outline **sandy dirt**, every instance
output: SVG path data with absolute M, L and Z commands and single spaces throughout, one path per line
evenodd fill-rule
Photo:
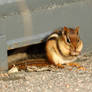
M 40 71 L 26 72 L 22 70 L 16 73 L 10 74 L 4 73 L 6 74 L 1 73 L 0 76 L 0 92 L 92 92 L 92 52 L 86 52 L 88 53 L 84 53 L 80 56 L 78 58 L 76 61 L 82 66 L 85 67 L 85 70 L 82 70 L 75 67 L 65 66 L 65 68 L 64 69 L 56 68 L 55 66 L 51 66 L 48 68 L 49 67 L 40 68 Z

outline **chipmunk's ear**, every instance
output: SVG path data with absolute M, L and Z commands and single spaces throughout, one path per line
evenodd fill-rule
M 64 27 L 64 31 L 68 31 L 68 29 L 65 25 Z
M 69 30 L 65 25 L 63 29 L 64 30 L 64 34 L 67 34 L 65 33 L 69 32 Z
M 78 35 L 79 29 L 80 27 L 78 25 L 75 29 L 75 30 Z

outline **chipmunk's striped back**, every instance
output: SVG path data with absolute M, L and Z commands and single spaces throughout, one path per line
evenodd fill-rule
M 48 36 L 47 40 L 56 39 L 58 39 L 60 35 L 61 36 L 62 35 L 62 31 L 61 30 L 57 30 L 55 31 Z

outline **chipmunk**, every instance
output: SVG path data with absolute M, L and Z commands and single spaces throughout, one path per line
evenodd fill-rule
M 76 29 L 70 28 L 65 27 L 60 30 L 57 30 L 48 36 L 46 43 L 46 53 L 48 60 L 52 63 L 57 66 L 62 67 L 62 64 L 67 64 L 72 62 L 76 60 L 78 55 L 79 55 L 83 47 L 83 43 L 81 39 L 80 41 L 79 32 L 79 27 L 74 28 Z
M 42 66 L 50 64 L 53 64 L 59 67 L 64 68 L 63 65 L 64 64 L 69 64 L 75 66 L 79 66 L 77 67 L 81 68 L 80 65 L 76 64 L 77 63 L 72 64 L 72 62 L 76 60 L 78 55 L 79 55 L 83 47 L 83 43 L 81 39 L 80 41 L 79 31 L 79 27 L 74 28 L 76 29 L 70 28 L 68 28 L 64 26 L 62 29 L 58 30 L 55 31 L 46 37 L 43 41 L 44 43 L 45 41 L 45 50 L 47 59 L 40 59 L 26 60 L 21 62 L 17 62 L 16 61 L 15 66 L 18 66 L 20 70 L 23 69 L 25 70 L 27 66 L 35 65 L 38 66 L 42 65 Z M 12 67 L 12 64 L 9 64 L 9 69 L 13 68 Z M 28 51 L 31 51 L 29 48 Z

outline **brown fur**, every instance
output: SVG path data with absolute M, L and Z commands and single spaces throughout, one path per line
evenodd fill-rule
M 58 66 L 59 65 L 64 63 L 69 60 L 72 61 L 73 61 L 75 57 L 79 55 L 82 49 L 83 45 L 82 41 L 81 41 L 78 33 L 79 29 L 79 27 L 74 28 L 76 29 L 70 28 L 65 27 L 61 30 L 55 31 L 58 33 L 55 33 L 55 37 L 54 38 L 54 34 L 52 34 L 49 36 L 49 40 L 47 40 L 46 47 L 46 53 L 49 60 L 53 63 Z M 59 34 L 60 32 L 61 31 L 62 34 L 61 35 Z M 57 39 L 52 39 L 55 38 Z M 55 59 L 56 56 L 56 61 Z

